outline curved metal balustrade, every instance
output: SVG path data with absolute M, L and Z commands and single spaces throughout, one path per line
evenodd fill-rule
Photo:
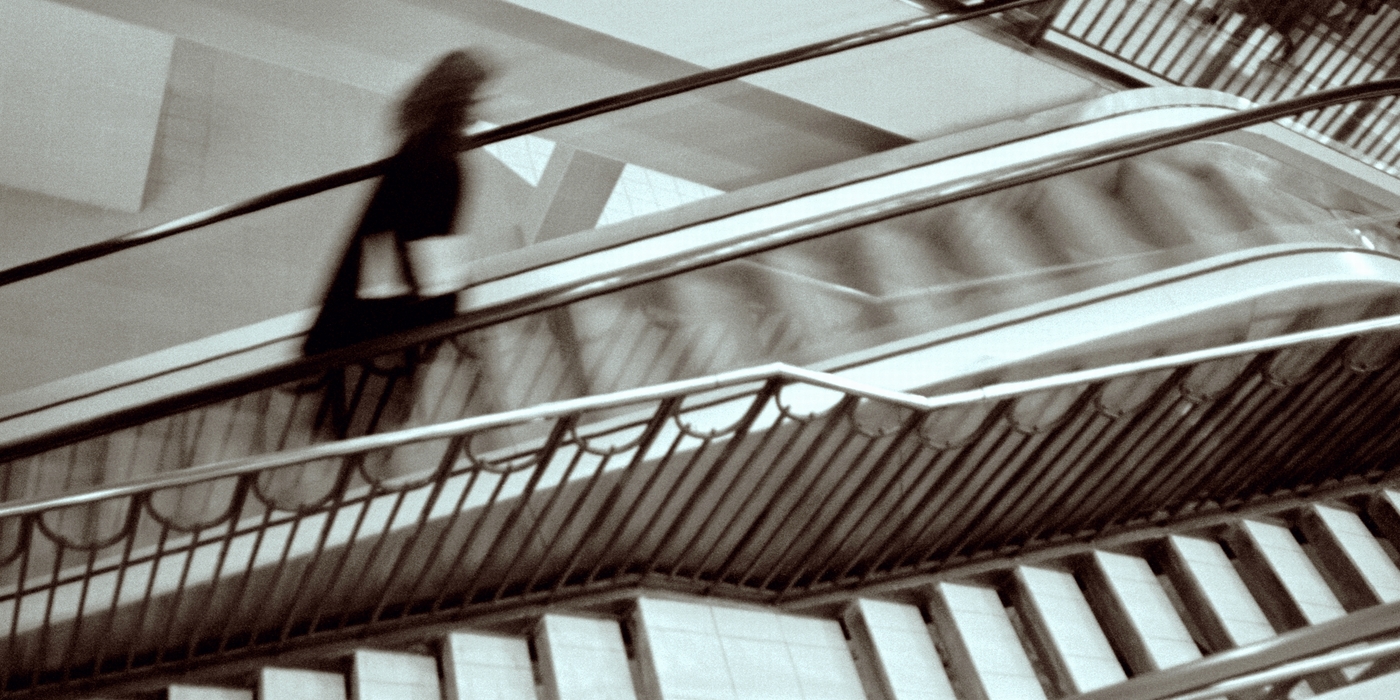
M 782 602 L 1150 524 L 1391 475 L 1400 445 L 1391 427 L 1400 411 L 1400 317 L 930 398 L 864 387 L 834 376 L 778 365 L 306 448 L 177 472 L 67 497 L 0 507 L 0 612 L 5 692 L 50 688 L 56 683 L 268 651 L 446 617 L 454 619 L 584 593 L 638 585 Z

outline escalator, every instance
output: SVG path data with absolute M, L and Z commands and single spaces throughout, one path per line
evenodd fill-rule
M 1201 92 L 1183 107 L 1176 93 L 1146 94 L 1134 103 L 1120 95 L 1082 110 L 1096 118 L 946 159 L 937 144 L 919 144 L 764 185 L 483 262 L 480 281 L 463 294 L 461 317 L 448 325 L 329 358 L 296 361 L 297 333 L 254 340 L 247 352 L 218 351 L 210 360 L 122 379 L 102 390 L 85 383 L 75 395 L 12 408 L 1 422 L 6 500 L 39 497 L 153 473 L 398 427 L 427 424 L 778 361 L 828 369 L 867 364 L 879 355 L 919 356 L 912 349 L 1009 322 L 1037 304 L 1079 306 L 1120 282 L 1131 287 L 1172 269 L 1224 255 L 1331 259 L 1340 276 L 1353 267 L 1322 249 L 1385 252 L 1394 239 L 1387 206 L 1273 158 L 1227 142 L 1190 144 L 968 199 L 970 189 L 1114 140 L 1218 116 L 1236 104 Z M 1205 344 L 1382 313 L 1355 302 L 1390 284 L 1382 279 L 1315 283 L 1329 290 L 1304 308 L 1288 309 L 1291 291 L 1262 280 L 1299 277 L 1281 268 L 1260 278 L 1259 292 L 1241 291 L 1233 311 L 1201 307 L 1192 312 L 1232 316 Z M 431 360 L 410 373 L 395 348 L 431 340 Z M 1154 319 L 1125 303 L 1119 332 L 1169 322 L 1174 310 Z M 1065 352 L 1089 338 L 1062 341 Z M 1265 296 L 1286 300 L 1266 310 Z M 1029 356 L 1006 361 L 1025 367 Z
M 295 331 L 214 358 L 15 408 L 0 424 L 6 468 L 0 526 L 5 687 L 20 690 L 68 680 L 254 652 L 415 622 L 417 615 L 465 609 L 501 610 L 639 582 L 753 600 L 824 595 L 850 582 L 876 583 L 948 561 L 1104 528 L 1121 520 L 1314 486 L 1324 471 L 1312 463 L 1265 478 L 1237 468 L 1206 479 L 1220 464 L 1191 452 L 1170 465 L 1202 479 L 1174 490 L 1136 471 L 1151 490 L 1108 506 L 1068 486 L 1054 493 L 1067 510 L 1059 522 L 1029 489 L 1084 474 L 1060 461 L 1027 476 L 1005 467 L 986 493 L 1009 496 L 1002 506 L 959 485 L 947 490 L 946 517 L 917 520 L 909 499 L 935 493 L 933 482 L 888 482 L 880 471 L 918 438 L 970 448 L 949 459 L 1004 467 L 1052 447 L 1005 447 L 974 429 L 1007 410 L 1004 439 L 1056 425 L 1086 394 L 1045 389 L 1012 409 L 962 403 L 940 413 L 930 434 L 915 428 L 907 412 L 935 410 L 921 396 L 1388 317 L 1397 311 L 1396 207 L 1290 162 L 1285 148 L 1268 154 L 1232 142 L 1185 142 L 1220 129 L 1233 105 L 1197 101 L 1133 106 L 950 157 L 923 143 L 563 240 L 484 265 L 454 321 L 313 359 L 291 359 Z M 1238 361 L 1218 358 L 1182 390 L 1187 403 L 1237 390 Z M 1389 378 L 1363 390 L 1351 376 L 1321 378 L 1309 391 L 1349 390 L 1389 416 Z M 1194 450 L 1241 454 L 1255 443 L 1203 429 Z M 1357 475 L 1381 469 L 1386 447 L 1359 439 Z M 1167 432 L 1178 436 L 1221 418 L 1182 410 Z M 1140 400 L 1167 385 L 1125 380 L 1122 399 Z M 1387 349 L 1366 353 L 1325 349 L 1320 355 L 1363 365 Z M 774 362 L 827 371 L 816 380 L 795 369 L 742 369 Z M 879 514 L 882 503 L 917 526 L 907 532 Z M 1002 567 L 973 577 L 1040 576 Z M 871 547 L 889 553 L 894 567 L 868 561 Z M 694 384 L 653 392 L 648 386 L 688 378 Z M 841 506 L 873 518 L 846 524 Z M 427 360 L 415 366 L 402 360 L 412 346 Z M 1116 161 L 1176 139 L 1181 145 Z M 457 560 L 436 562 L 431 553 L 456 550 Z M 1350 413 L 1325 423 L 1344 433 Z M 610 542 L 587 541 L 593 530 L 612 533 Z M 1129 478 L 1095 473 L 1099 485 Z M 781 520 L 804 523 L 783 536 Z

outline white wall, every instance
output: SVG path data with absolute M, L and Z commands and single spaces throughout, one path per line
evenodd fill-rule
M 140 210 L 174 43 L 171 35 L 41 0 L 0 0 L 0 184 L 128 212 Z

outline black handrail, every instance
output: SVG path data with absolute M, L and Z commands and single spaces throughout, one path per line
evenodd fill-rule
M 665 261 L 624 276 L 585 281 L 563 288 L 544 290 L 540 293 L 395 335 L 374 339 L 203 388 L 189 391 L 40 434 L 19 442 L 0 446 L 0 463 L 20 459 L 53 447 L 280 384 L 302 380 L 323 371 L 424 343 L 496 324 L 651 281 L 805 240 L 820 237 L 931 207 L 939 206 L 1080 170 L 1325 107 L 1400 94 L 1400 77 L 1325 91 L 1196 123 L 1038 160 L 974 180 L 941 185 L 832 216 L 818 225 L 802 223 L 790 231 L 769 232 L 751 241 L 693 255 L 678 261 Z
M 462 150 L 472 149 L 762 72 L 929 30 L 1048 1 L 1044 0 L 987 0 L 977 4 L 845 35 L 619 94 L 529 118 L 474 135 Z M 365 180 L 382 174 L 387 158 L 275 190 L 240 202 L 217 207 L 0 271 L 0 286 L 4 286 L 212 224 Z

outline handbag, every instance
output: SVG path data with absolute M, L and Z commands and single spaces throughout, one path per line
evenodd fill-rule
M 391 231 L 382 231 L 362 237 L 358 282 L 356 296 L 362 299 L 387 299 L 405 296 L 413 293 L 413 289 L 405 275 L 395 233 Z
M 458 291 L 466 287 L 469 281 L 472 256 L 467 235 L 445 235 L 425 237 L 407 242 L 409 261 L 419 297 L 430 298 Z

